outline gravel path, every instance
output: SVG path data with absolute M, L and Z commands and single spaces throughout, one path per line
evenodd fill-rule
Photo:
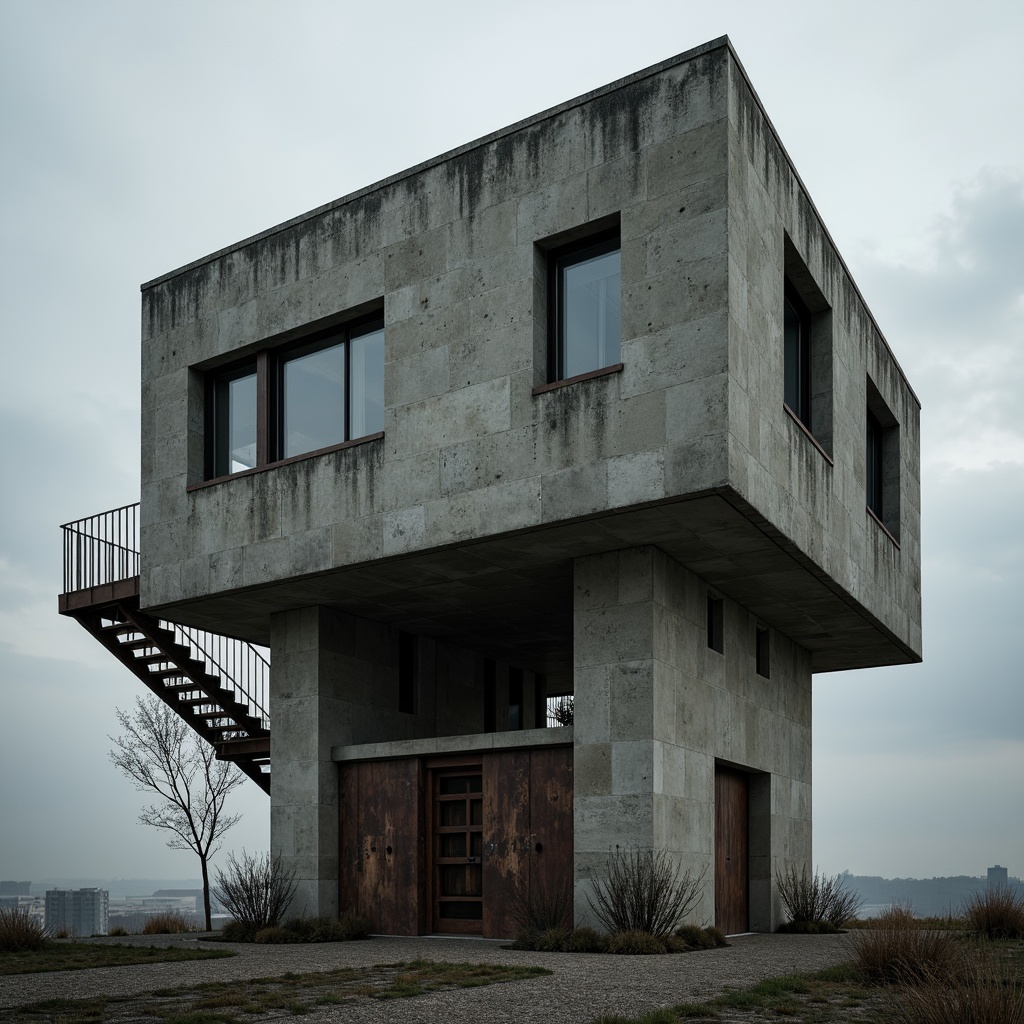
M 506 950 L 499 941 L 443 938 L 378 938 L 365 942 L 288 946 L 230 945 L 240 954 L 234 958 L 169 964 L 155 964 L 0 977 L 0 1019 L 4 1018 L 3 1008 L 55 997 L 78 998 L 104 994 L 124 995 L 210 981 L 383 964 L 422 958 L 433 960 L 536 965 L 550 969 L 554 975 L 486 987 L 438 992 L 407 1000 L 377 1001 L 314 1010 L 302 1019 L 310 1024 L 339 1021 L 367 1024 L 443 1021 L 447 1024 L 533 1024 L 573 1024 L 590 1021 L 604 1013 L 635 1014 L 661 1006 L 713 996 L 728 986 L 747 986 L 761 979 L 799 971 L 815 971 L 849 959 L 846 936 L 773 935 L 733 937 L 730 948 L 695 953 L 655 956 L 552 954 Z M 195 945 L 196 937 L 146 936 L 92 941 L 127 942 L 143 945 Z

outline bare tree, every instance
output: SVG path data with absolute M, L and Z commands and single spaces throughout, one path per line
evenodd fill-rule
M 173 833 L 167 844 L 171 849 L 190 850 L 197 854 L 201 862 L 206 930 L 211 930 L 210 890 L 208 868 L 209 859 L 218 851 L 221 838 L 242 816 L 224 814 L 224 802 L 229 793 L 244 780 L 234 764 L 216 759 L 213 747 L 200 739 L 174 711 L 155 697 L 137 698 L 133 715 L 117 708 L 117 716 L 124 733 L 117 738 L 109 737 L 117 746 L 109 752 L 112 763 L 141 791 L 155 793 L 162 801 L 143 809 L 138 821 Z

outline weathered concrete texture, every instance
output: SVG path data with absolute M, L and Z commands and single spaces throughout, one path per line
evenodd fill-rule
M 663 851 L 694 877 L 704 874 L 703 897 L 690 914 L 694 922 L 714 921 L 715 764 L 722 763 L 747 770 L 751 780 L 750 837 L 751 926 L 772 931 L 782 920 L 773 878 L 779 870 L 811 866 L 811 679 L 809 655 L 780 635 L 772 634 L 770 679 L 756 673 L 754 651 L 755 618 L 731 601 L 724 601 L 724 654 L 708 648 L 706 630 L 707 584 L 656 548 L 642 547 L 575 561 L 576 718 L 574 724 L 576 922 L 592 918 L 588 898 L 591 877 L 605 875 L 605 862 L 614 850 L 636 848 Z
M 644 533 L 643 509 L 695 495 L 719 492 L 828 588 L 841 606 L 816 623 L 817 596 L 792 586 L 784 603 L 798 614 L 776 618 L 778 565 L 742 574 L 694 562 L 678 544 L 672 555 L 814 651 L 818 669 L 911 661 L 920 653 L 918 406 L 761 110 L 728 43 L 722 39 L 357 193 L 147 285 L 143 291 L 142 604 L 266 643 L 271 613 L 326 600 L 318 591 L 326 573 L 358 573 L 335 587 L 329 603 L 367 615 L 343 596 L 394 578 L 387 563 L 615 514 L 641 542 L 664 542 Z M 381 309 L 385 324 L 384 436 L 369 443 L 196 489 L 204 481 L 204 375 L 216 366 Z M 532 388 L 547 381 L 546 253 L 553 246 L 617 224 L 621 239 L 621 372 L 535 395 Z M 783 410 L 781 317 L 784 274 L 798 284 L 814 313 L 813 432 L 827 459 Z M 885 522 L 898 547 L 864 510 L 864 420 L 869 379 L 900 427 L 885 472 L 898 495 Z M 551 560 L 550 546 L 523 546 L 523 572 Z M 565 558 L 606 550 L 603 536 L 577 541 Z M 438 577 L 399 573 L 421 591 Z M 409 616 L 439 618 L 426 597 Z M 452 638 L 472 645 L 474 633 L 459 626 Z M 442 576 L 465 575 L 458 563 L 443 563 Z M 693 526 L 679 513 L 677 541 Z M 509 608 L 510 626 L 528 613 Z M 437 621 L 425 633 L 445 636 Z
M 271 801 L 271 846 L 296 873 L 299 886 L 295 906 L 300 913 L 336 913 L 338 896 L 338 781 L 335 760 L 375 759 L 464 750 L 470 737 L 476 749 L 498 749 L 571 742 L 571 730 L 536 729 L 533 673 L 523 673 L 523 731 L 508 735 L 508 665 L 495 664 L 495 732 L 484 735 L 484 687 L 481 658 L 473 652 L 421 638 L 413 640 L 419 646 L 415 684 L 415 711 L 400 711 L 398 675 L 398 629 L 324 607 L 311 607 L 275 614 L 273 618 L 270 709 L 273 782 Z
M 778 923 L 775 871 L 810 864 L 810 672 L 914 661 L 921 657 L 919 405 L 761 108 L 728 41 L 721 39 L 383 181 L 143 286 L 141 604 L 177 620 L 272 645 L 273 845 L 298 872 L 306 911 L 334 909 L 337 873 L 337 766 L 353 747 L 423 757 L 485 731 L 484 665 L 493 684 L 494 735 L 508 729 L 509 666 L 523 672 L 525 728 L 533 726 L 536 687 L 577 696 L 574 732 L 577 912 L 584 918 L 587 881 L 616 844 L 664 850 L 687 869 L 709 872 L 695 921 L 712 920 L 715 764 L 745 770 L 749 783 L 751 925 L 767 929 Z M 384 432 L 352 445 L 219 481 L 204 480 L 210 374 L 258 353 L 269 365 L 282 346 L 367 314 L 384 318 Z M 621 361 L 570 384 L 548 380 L 549 262 L 560 246 L 618 230 L 620 243 Z M 783 407 L 785 282 L 798 292 L 810 315 L 809 425 Z M 881 523 L 865 507 L 865 422 L 869 408 L 885 429 Z M 399 706 L 399 631 L 414 635 L 420 672 L 415 707 Z M 707 649 L 705 618 L 708 589 L 725 601 L 724 654 Z M 756 627 L 769 630 L 771 678 L 754 670 Z

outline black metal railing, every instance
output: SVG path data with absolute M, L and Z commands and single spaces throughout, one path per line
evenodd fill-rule
M 64 594 L 139 576 L 139 502 L 62 525 L 64 545 Z M 161 619 L 159 625 L 174 633 L 175 642 L 189 650 L 190 657 L 204 664 L 207 673 L 218 677 L 235 702 L 247 708 L 249 715 L 262 723 L 263 728 L 269 729 L 269 652 L 244 641 Z
M 64 544 L 64 594 L 131 578 L 139 574 L 139 502 L 62 525 Z
M 243 641 L 161 619 L 160 625 L 174 632 L 176 642 L 189 649 L 191 657 L 203 663 L 208 674 L 220 677 L 236 702 L 246 707 L 250 716 L 260 721 L 263 728 L 269 729 L 269 681 L 270 663 L 262 648 Z

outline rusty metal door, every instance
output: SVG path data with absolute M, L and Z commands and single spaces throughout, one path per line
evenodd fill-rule
M 384 934 L 416 935 L 422 932 L 421 904 L 423 864 L 421 766 L 417 759 L 344 764 L 340 768 L 339 902 L 341 909 L 351 908 L 370 919 L 373 931 Z
M 716 765 L 715 774 L 715 925 L 727 934 L 738 934 L 749 930 L 749 846 L 748 823 L 749 788 L 747 774 Z

